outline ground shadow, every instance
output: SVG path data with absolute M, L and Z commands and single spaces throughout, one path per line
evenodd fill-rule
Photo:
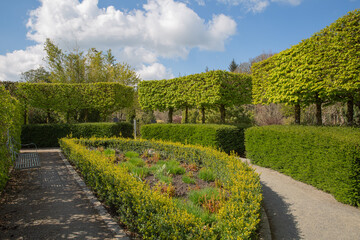
M 280 196 L 265 184 L 261 181 L 263 191 L 264 203 L 264 207 L 268 217 L 271 230 L 272 238 L 274 240 L 286 239 L 287 240 L 297 239 L 301 239 L 300 234 L 296 226 L 297 225 L 296 221 L 289 211 L 289 207 L 290 205 L 283 201 L 282 197 Z

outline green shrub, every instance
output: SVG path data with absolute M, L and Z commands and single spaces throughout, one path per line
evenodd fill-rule
M 186 172 L 185 168 L 182 167 L 178 161 L 174 160 L 170 160 L 165 163 L 166 169 L 166 171 L 170 174 L 177 175 L 181 175 L 185 173 Z
M 206 224 L 211 225 L 215 222 L 216 222 L 216 218 L 215 214 L 212 214 L 207 211 L 203 208 L 195 204 L 191 201 L 187 201 L 183 199 L 176 199 L 175 202 L 178 208 L 182 209 L 190 213 L 199 218 Z
M 144 167 L 136 167 L 132 168 L 131 172 L 136 176 L 137 176 L 142 179 L 143 179 L 148 176 L 149 176 L 150 172 L 148 168 Z
M 70 124 L 41 124 L 23 125 L 22 128 L 21 141 L 24 143 L 35 143 L 39 147 L 59 147 L 58 139 L 63 138 L 69 135 L 76 138 L 85 137 L 83 138 L 96 137 L 106 137 L 121 136 L 126 138 L 128 137 L 132 137 L 133 131 L 133 127 L 131 124 L 123 122 L 118 123 L 92 123 Z
M 19 102 L 15 98 L 11 97 L 10 93 L 2 86 L 0 86 L 0 149 L 0 193 L 5 186 L 8 179 L 9 170 L 14 160 L 14 155 L 12 156 L 7 144 L 8 140 L 8 133 L 14 141 L 12 141 L 13 145 L 13 151 L 17 152 L 20 148 L 20 139 L 22 119 L 22 110 Z
M 150 124 L 141 126 L 141 134 L 142 138 L 177 142 L 188 144 L 207 146 L 222 150 L 228 153 L 234 151 L 240 155 L 244 155 L 245 148 L 244 145 L 244 129 L 249 126 L 233 126 L 229 125 L 201 124 Z
M 139 154 L 135 152 L 129 151 L 125 153 L 125 157 L 131 158 L 135 157 L 139 157 Z
M 136 140 L 119 138 L 109 139 L 61 139 L 60 144 L 68 159 L 76 165 L 87 183 L 97 194 L 99 198 L 115 209 L 124 223 L 132 230 L 141 234 L 144 239 L 253 239 L 259 226 L 262 197 L 259 177 L 250 167 L 238 160 L 235 156 L 231 156 L 213 149 L 200 146 L 184 145 L 176 143 L 157 141 Z M 179 203 L 168 195 L 155 190 L 151 190 L 149 186 L 129 173 L 127 169 L 109 162 L 103 155 L 99 155 L 87 149 L 91 147 L 101 147 L 112 147 L 122 152 L 135 151 L 140 154 L 149 149 L 153 149 L 167 158 L 175 159 L 180 162 L 193 163 L 211 168 L 216 176 L 224 183 L 223 188 L 230 194 L 215 215 L 216 222 L 206 221 L 184 207 L 178 207 Z
M 135 166 L 140 167 L 146 166 L 145 165 L 145 163 L 143 159 L 136 157 L 134 157 L 130 159 L 129 158 L 128 162 Z
M 199 206 L 200 206 L 206 201 L 204 200 L 209 200 L 213 198 L 219 200 L 221 199 L 221 195 L 219 189 L 217 188 L 209 187 L 198 190 L 193 190 L 189 192 L 189 200 L 195 204 Z
M 115 156 L 115 151 L 112 149 L 105 149 L 103 153 L 106 154 L 104 155 L 110 157 L 111 156 Z
M 360 206 L 360 129 L 343 127 L 283 126 L 250 127 L 245 133 L 247 157 L 251 159 L 254 164 L 275 169 L 300 181 L 307 183 L 332 194 L 339 202 Z
M 187 184 L 195 184 L 196 182 L 194 178 L 185 174 L 182 176 L 182 181 Z
M 212 170 L 208 168 L 204 168 L 200 169 L 200 170 L 198 174 L 198 177 L 203 180 L 208 182 L 215 181 L 215 176 Z

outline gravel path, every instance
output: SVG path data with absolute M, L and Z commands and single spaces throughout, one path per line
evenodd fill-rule
M 0 199 L 0 239 L 119 239 L 115 232 L 110 229 L 104 219 L 95 208 L 93 203 L 89 200 L 83 189 L 74 178 L 60 156 L 58 150 L 52 151 L 47 150 L 39 153 L 41 164 L 41 168 L 37 168 L 20 170 L 14 170 L 10 179 Z
M 273 170 L 253 165 L 257 172 L 261 174 L 261 182 L 263 186 L 264 206 L 268 217 L 273 239 L 284 239 L 288 240 L 292 239 L 321 240 L 360 240 L 360 209 L 343 204 L 336 201 L 333 196 L 317 189 L 311 186 L 297 181 Z

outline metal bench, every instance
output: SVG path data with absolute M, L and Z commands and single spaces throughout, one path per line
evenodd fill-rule
M 41 167 L 41 165 L 38 153 L 36 144 L 35 143 L 25 144 L 21 144 L 21 147 L 29 147 L 34 149 L 35 151 L 21 153 L 17 151 L 18 150 L 14 147 L 18 144 L 14 138 L 10 135 L 9 130 L 7 134 L 8 136 L 7 143 L 6 143 L 8 148 L 11 155 L 12 161 L 14 164 L 15 169 L 19 169 L 36 168 Z

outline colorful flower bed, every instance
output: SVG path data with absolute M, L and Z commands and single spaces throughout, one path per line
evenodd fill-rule
M 107 205 L 116 211 L 122 221 L 133 231 L 137 232 L 145 239 L 251 239 L 256 238 L 256 232 L 260 223 L 261 193 L 261 187 L 258 175 L 248 166 L 239 161 L 235 156 L 230 156 L 210 148 L 157 141 L 136 140 L 119 138 L 101 139 L 60 139 L 60 145 L 70 161 L 79 169 L 87 183 Z M 176 188 L 186 186 L 182 191 Z M 201 180 L 205 184 L 198 184 Z

